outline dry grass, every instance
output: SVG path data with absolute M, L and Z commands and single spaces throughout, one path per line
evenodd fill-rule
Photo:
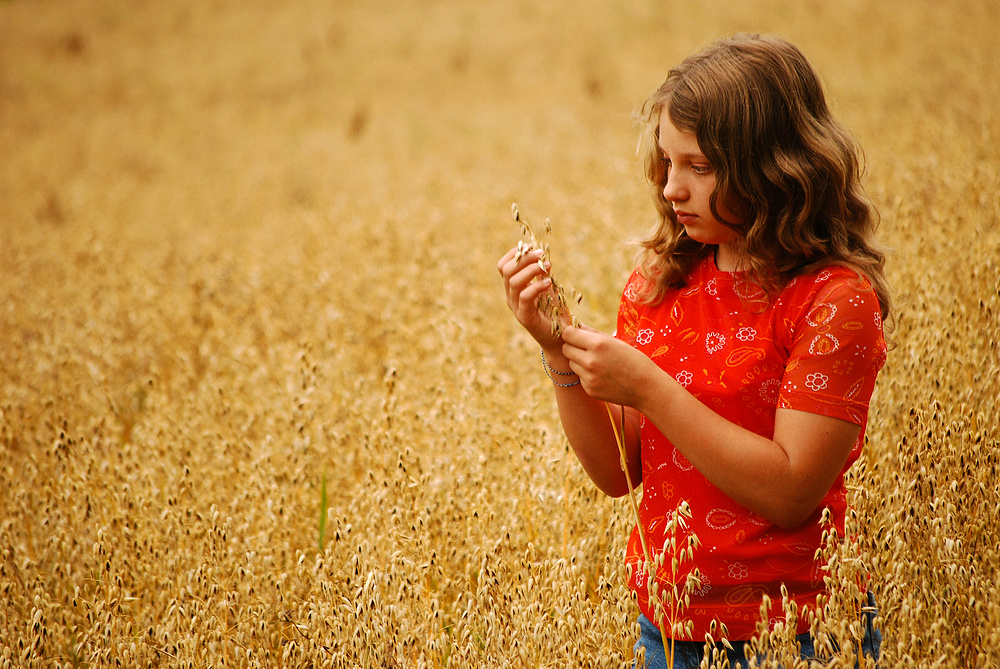
M 871 189 L 881 207 L 900 309 L 897 343 L 873 399 L 869 449 L 855 476 L 859 558 L 834 552 L 830 577 L 841 583 L 871 568 L 883 615 L 883 666 L 997 666 L 1000 643 L 998 508 L 1000 284 L 1000 124 L 995 66 L 1000 18 L 995 3 L 793 3 L 763 10 L 757 3 L 664 3 L 214 2 L 12 1 L 0 6 L 0 667 L 227 666 L 623 666 L 631 657 L 637 611 L 627 592 L 621 559 L 632 516 L 626 502 L 597 494 L 567 449 L 536 351 L 504 311 L 494 261 L 518 239 L 508 214 L 512 200 L 553 219 L 553 265 L 587 298 L 573 311 L 591 325 L 609 329 L 632 252 L 620 242 L 652 222 L 629 115 L 679 58 L 713 37 L 741 28 L 780 32 L 798 42 L 822 72 L 840 111 L 868 151 Z M 848 597 L 831 601 L 830 633 L 845 639 Z

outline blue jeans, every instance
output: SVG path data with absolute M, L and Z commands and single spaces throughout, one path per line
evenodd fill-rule
M 674 641 L 674 668 L 668 668 L 666 654 L 660 632 L 648 618 L 640 614 L 639 621 L 642 634 L 634 649 L 637 654 L 641 646 L 645 646 L 645 663 L 642 669 L 698 669 L 704 656 L 705 642 Z M 861 646 L 863 656 L 872 658 L 877 662 L 880 654 L 881 634 L 874 626 L 874 619 L 877 615 L 874 596 L 868 592 L 868 603 L 872 611 L 863 613 L 865 633 Z M 720 652 L 727 655 L 731 667 L 747 668 L 749 663 L 745 656 L 744 649 L 748 641 L 732 641 L 732 650 L 726 649 L 721 643 L 716 645 Z M 808 632 L 797 636 L 803 659 L 815 659 L 815 654 L 813 640 Z

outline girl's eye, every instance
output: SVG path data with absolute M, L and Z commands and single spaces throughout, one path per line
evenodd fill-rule
M 707 165 L 694 164 L 692 167 L 692 171 L 696 174 L 701 175 L 705 175 L 711 173 L 711 166 Z

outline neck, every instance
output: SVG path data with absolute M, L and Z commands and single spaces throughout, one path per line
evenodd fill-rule
M 714 255 L 716 267 L 721 271 L 730 272 L 734 272 L 738 270 L 738 260 L 734 249 L 727 243 L 717 244 L 714 250 Z

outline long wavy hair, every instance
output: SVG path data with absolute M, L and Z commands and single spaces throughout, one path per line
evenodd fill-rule
M 668 289 L 680 287 L 695 263 L 713 249 L 688 237 L 663 194 L 667 176 L 666 164 L 658 146 L 660 116 L 664 110 L 676 128 L 693 133 L 716 174 L 716 186 L 709 202 L 715 218 L 737 232 L 734 248 L 742 278 L 759 286 L 770 300 L 794 277 L 833 264 L 850 267 L 873 284 L 887 328 L 891 328 L 891 295 L 884 273 L 885 254 L 874 239 L 880 217 L 860 182 L 863 169 L 861 148 L 830 112 L 818 76 L 798 48 L 779 37 L 741 34 L 712 43 L 670 71 L 666 80 L 639 111 L 647 175 L 660 221 L 647 237 L 639 241 L 638 267 L 647 281 L 647 290 L 639 297 L 650 304 L 659 301 Z M 718 205 L 740 217 L 738 221 L 726 221 Z

